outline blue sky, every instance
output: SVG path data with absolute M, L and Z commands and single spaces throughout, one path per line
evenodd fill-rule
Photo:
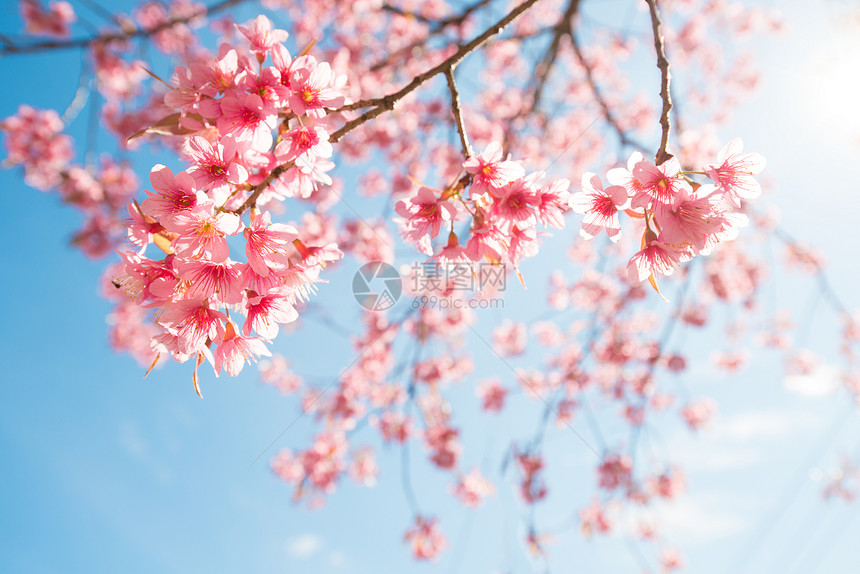
M 303 446 L 312 435 L 311 421 L 302 419 L 258 460 L 262 451 L 297 416 L 298 403 L 259 383 L 250 369 L 237 379 L 203 377 L 204 401 L 193 394 L 188 366 L 169 365 L 142 379 L 142 370 L 129 358 L 111 353 L 104 333 L 109 305 L 98 296 L 101 267 L 65 246 L 79 221 L 51 195 L 24 188 L 17 171 L 1 171 L 0 182 L 6 196 L 4 224 L 0 229 L 4 269 L 0 300 L 6 301 L 2 334 L 3 380 L 0 384 L 0 451 L 4 465 L 0 496 L 0 570 L 7 572 L 318 572 L 542 572 L 546 564 L 531 559 L 522 544 L 524 510 L 509 479 L 498 479 L 499 462 L 510 436 L 529 436 L 543 405 L 518 393 L 503 419 L 482 415 L 474 395 L 475 376 L 449 391 L 460 421 L 466 426 L 464 469 L 477 464 L 497 484 L 498 495 L 479 512 L 466 511 L 447 493 L 452 477 L 429 467 L 419 446 L 412 447 L 412 474 L 421 509 L 439 516 L 452 547 L 436 564 L 414 564 L 400 538 L 412 519 L 401 486 L 399 450 L 380 450 L 382 472 L 374 489 L 343 483 L 318 512 L 291 503 L 291 488 L 275 479 L 266 464 L 276 448 Z M 679 463 L 688 471 L 689 492 L 673 506 L 660 509 L 668 541 L 685 552 L 690 572 L 850 573 L 859 571 L 857 508 L 841 503 L 823 504 L 813 470 L 834 467 L 839 453 L 857 454 L 860 423 L 844 392 L 815 397 L 786 390 L 778 356 L 758 352 L 750 368 L 735 379 L 718 376 L 706 365 L 710 350 L 721 343 L 721 330 L 677 335 L 700 363 L 682 382 L 694 394 L 717 398 L 722 415 L 708 431 L 692 437 L 677 425 L 660 426 L 649 441 L 657 456 Z M 786 34 L 756 43 L 765 85 L 719 133 L 725 139 L 741 134 L 748 149 L 765 154 L 773 193 L 765 200 L 783 210 L 783 227 L 827 253 L 833 285 L 850 307 L 857 308 L 858 182 L 855 171 L 860 126 L 857 34 L 835 17 L 840 2 L 776 2 L 790 26 Z M 548 548 L 554 572 L 636 572 L 640 566 L 623 535 L 585 541 L 567 520 L 594 495 L 593 454 L 568 430 L 558 430 L 547 437 L 548 480 L 555 498 L 537 509 L 537 524 L 557 533 Z M 0 118 L 13 113 L 21 101 L 39 107 L 65 108 L 77 83 L 79 57 L 73 54 L 0 60 L 0 69 L 9 79 L 0 98 Z M 327 385 L 352 358 L 348 339 L 309 321 L 302 335 L 282 336 L 275 347 L 315 381 Z M 552 265 L 535 260 L 524 266 L 530 292 L 508 289 L 506 310 L 482 313 L 480 331 L 485 335 L 504 317 L 528 319 L 540 311 L 533 298 L 544 296 L 542 280 Z M 348 324 L 355 312 L 348 286 L 356 265 L 346 262 L 316 299 Z M 768 295 L 801 314 L 815 291 L 813 282 L 801 276 L 777 274 Z M 808 337 L 809 345 L 835 362 L 836 318 L 822 305 L 815 308 Z M 488 348 L 472 338 L 478 373 L 514 379 Z M 567 230 L 546 244 L 543 254 L 564 249 L 577 229 L 572 219 Z M 4 2 L 2 31 L 18 30 L 14 7 Z M 142 182 L 153 159 L 144 151 L 136 161 Z M 586 441 L 596 441 L 587 424 L 576 422 Z M 85 121 L 79 118 L 70 131 L 81 138 Z M 655 568 L 654 553 L 645 548 L 646 563 Z M 375 204 L 358 204 L 372 215 Z

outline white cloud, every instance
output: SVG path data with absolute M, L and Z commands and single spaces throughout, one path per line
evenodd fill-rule
M 683 496 L 675 502 L 667 504 L 658 514 L 660 521 L 672 535 L 674 540 L 681 540 L 689 544 L 708 542 L 729 537 L 742 531 L 749 526 L 749 519 L 744 517 L 742 501 L 737 497 L 725 492 L 712 491 L 698 494 L 690 494 Z
M 813 397 L 821 397 L 829 395 L 833 393 L 838 389 L 840 384 L 839 377 L 839 370 L 833 366 L 827 365 L 821 365 L 808 375 L 790 375 L 785 377 L 783 383 L 785 388 L 790 391 L 804 396 Z
M 713 429 L 713 433 L 716 437 L 745 442 L 755 440 L 779 438 L 794 432 L 807 430 L 816 423 L 813 417 L 803 413 L 784 411 L 752 411 L 733 416 L 718 419 Z
M 730 448 L 718 445 L 713 446 L 707 445 L 703 448 L 700 444 L 685 450 L 677 456 L 677 460 L 687 471 L 697 471 L 716 472 L 746 468 L 755 464 L 761 460 L 762 456 L 759 450 L 747 447 L 743 448 Z
M 323 543 L 322 539 L 315 535 L 311 534 L 305 534 L 290 540 L 287 545 L 287 551 L 290 556 L 294 558 L 307 559 L 317 553 L 322 547 Z
M 332 567 L 338 568 L 343 567 L 346 563 L 346 558 L 344 554 L 339 551 L 334 551 L 330 556 L 330 563 Z

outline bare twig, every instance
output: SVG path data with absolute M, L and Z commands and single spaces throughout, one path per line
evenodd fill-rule
M 468 138 L 462 114 L 459 93 L 455 81 L 453 67 L 445 72 L 451 98 L 451 105 L 457 131 L 459 135 L 464 157 L 468 159 L 473 153 Z
M 275 167 L 264 180 L 255 186 L 251 194 L 240 207 L 233 212 L 240 215 L 256 204 L 256 201 L 262 192 L 275 180 L 287 171 L 295 166 L 295 160 Z
M 572 28 L 572 19 L 577 14 L 580 0 L 569 0 L 568 4 L 562 17 L 553 29 L 553 37 L 548 47 L 541 60 L 535 68 L 535 76 L 536 80 L 532 100 L 530 111 L 535 112 L 539 106 L 546 84 L 547 83 L 553 66 L 557 58 L 562 38 L 566 35 L 570 35 Z
M 526 0 L 497 22 L 488 28 L 481 34 L 466 44 L 461 46 L 454 54 L 436 66 L 417 76 L 399 91 L 370 101 L 378 102 L 375 107 L 356 118 L 347 122 L 344 126 L 332 133 L 329 138 L 330 143 L 336 143 L 349 132 L 387 111 L 394 109 L 396 103 L 433 77 L 441 73 L 445 73 L 455 67 L 468 55 L 482 46 L 491 38 L 501 32 L 530 8 L 540 0 Z M 250 196 L 234 213 L 241 214 L 255 204 L 258 197 L 272 182 L 289 169 L 295 166 L 295 161 L 277 166 L 262 182 L 255 186 Z
M 138 28 L 109 33 L 97 34 L 88 37 L 65 40 L 56 40 L 35 42 L 23 44 L 2 40 L 2 46 L 0 46 L 0 55 L 15 55 L 39 53 L 49 51 L 88 47 L 95 44 L 149 37 L 177 25 L 186 23 L 197 18 L 217 13 L 241 4 L 249 0 L 221 0 L 221 1 L 182 17 L 172 18 L 154 27 L 142 29 Z
M 493 0 L 478 0 L 464 9 L 460 13 L 441 19 L 434 19 L 388 4 L 382 4 L 382 10 L 430 24 L 433 26 L 433 31 L 453 25 L 456 26 L 462 25 L 465 20 L 475 11 L 489 4 Z
M 664 42 L 661 29 L 662 25 L 656 4 L 657 0 L 646 0 L 650 11 L 655 48 L 657 55 L 657 65 L 661 72 L 661 86 L 660 95 L 663 103 L 660 123 L 662 127 L 661 143 L 655 159 L 658 165 L 673 157 L 667 150 L 669 141 L 670 127 L 670 113 L 672 109 L 672 103 L 670 93 L 670 82 L 671 76 L 669 68 L 669 63 L 665 55 Z
M 584 56 L 581 49 L 575 29 L 571 29 L 569 34 L 574 52 L 578 62 L 582 67 L 585 73 L 587 81 L 607 123 L 610 125 L 617 134 L 622 145 L 627 145 L 642 149 L 646 149 L 643 145 L 629 137 L 627 131 L 622 128 L 617 119 L 612 112 L 605 97 L 598 86 L 593 74 L 593 69 Z
M 374 108 L 347 123 L 341 128 L 333 133 L 329 139 L 333 143 L 339 141 L 342 137 L 357 127 L 387 111 L 393 110 L 396 103 L 430 79 L 455 67 L 469 54 L 481 47 L 491 38 L 501 32 L 530 8 L 540 0 L 526 0 L 515 8 L 503 18 L 488 28 L 481 34 L 466 44 L 461 46 L 454 54 L 436 66 L 417 76 L 408 84 L 398 91 L 376 100 L 380 103 Z
M 419 21 L 431 25 L 427 36 L 404 47 L 389 55 L 384 59 L 372 65 L 369 70 L 373 72 L 378 71 L 402 57 L 413 54 L 415 50 L 424 47 L 434 37 L 440 35 L 450 27 L 460 28 L 475 11 L 489 4 L 493 0 L 480 0 L 466 7 L 459 13 L 440 20 L 436 20 L 422 16 L 388 4 L 382 5 L 382 10 L 386 11 Z
M 845 318 L 850 318 L 851 316 L 847 306 L 838 295 L 831 282 L 818 260 L 813 258 L 809 261 L 815 268 L 816 276 L 820 289 L 822 293 L 836 310 Z M 791 249 L 801 252 L 805 250 L 800 243 L 789 233 L 783 228 L 776 226 L 773 230 L 774 236 L 781 240 Z

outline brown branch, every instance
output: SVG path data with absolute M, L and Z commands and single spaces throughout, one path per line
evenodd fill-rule
M 668 61 L 665 54 L 664 43 L 661 28 L 662 23 L 657 9 L 656 0 L 646 0 L 650 10 L 655 49 L 657 54 L 657 65 L 661 72 L 661 86 L 660 95 L 663 103 L 660 123 L 662 127 L 661 143 L 655 159 L 658 166 L 674 156 L 667 151 L 669 141 L 670 127 L 670 113 L 672 109 L 672 103 L 670 93 L 670 80 L 671 76 Z
M 0 48 L 0 55 L 11 55 L 30 54 L 56 50 L 62 50 L 78 48 L 85 48 L 97 43 L 107 43 L 132 39 L 149 37 L 177 25 L 187 23 L 193 19 L 217 13 L 241 4 L 249 0 L 223 0 L 186 16 L 172 18 L 151 28 L 143 29 L 138 28 L 80 38 L 65 40 L 42 41 L 25 44 L 19 44 L 3 40 L 3 44 Z
M 449 27 L 461 27 L 469 16 L 477 10 L 489 4 L 492 0 L 480 0 L 464 8 L 462 12 L 440 20 L 427 18 L 388 4 L 382 5 L 382 10 L 406 17 L 411 17 L 421 22 L 431 25 L 430 29 L 426 37 L 421 40 L 416 41 L 390 54 L 384 59 L 370 66 L 369 70 L 373 73 L 384 68 L 401 57 L 410 55 L 417 49 L 422 48 L 434 37 L 440 35 Z
M 446 77 L 451 98 L 451 105 L 456 127 L 459 135 L 464 156 L 467 160 L 473 153 L 468 138 L 463 118 L 459 94 L 455 81 L 454 74 L 454 66 L 444 72 Z
M 575 30 L 571 29 L 569 33 L 574 53 L 579 63 L 584 70 L 587 82 L 591 89 L 595 99 L 600 107 L 604 118 L 617 134 L 622 145 L 635 147 L 643 150 L 647 149 L 641 144 L 629 137 L 627 131 L 622 128 L 617 119 L 612 112 L 605 97 L 598 86 L 593 73 L 593 69 L 583 55 Z
M 466 56 L 479 48 L 495 35 L 499 34 L 540 0 L 526 0 L 515 8 L 508 14 L 471 41 L 461 46 L 455 53 L 438 65 L 415 77 L 412 81 L 397 92 L 370 101 L 379 102 L 375 107 L 356 118 L 348 122 L 330 135 L 329 142 L 335 143 L 352 130 L 387 111 L 394 109 L 396 103 L 430 79 L 441 73 L 446 73 L 453 70 Z M 293 161 L 278 166 L 261 182 L 254 187 L 250 197 L 233 212 L 240 215 L 254 205 L 260 194 L 277 178 L 295 165 Z
M 393 110 L 397 102 L 412 92 L 428 80 L 451 69 L 461 62 L 466 56 L 482 46 L 491 38 L 499 33 L 540 0 L 526 0 L 514 9 L 510 13 L 488 28 L 481 34 L 466 44 L 461 46 L 454 54 L 433 68 L 417 76 L 408 84 L 398 91 L 375 100 L 379 102 L 377 106 L 358 117 L 348 122 L 342 127 L 331 135 L 330 140 L 333 144 L 338 141 L 345 135 L 357 127 L 387 111 Z
M 568 4 L 562 17 L 553 29 L 553 38 L 544 55 L 538 64 L 535 69 L 535 75 L 537 80 L 535 84 L 530 112 L 535 112 L 539 106 L 546 84 L 547 83 L 553 66 L 557 58 L 562 38 L 566 35 L 571 34 L 572 26 L 571 22 L 574 16 L 577 14 L 580 0 L 569 0 Z
M 846 318 L 850 318 L 851 315 L 846 304 L 841 300 L 822 266 L 817 259 L 813 258 L 810 261 L 815 268 L 817 278 L 821 291 L 839 313 Z M 774 236 L 784 242 L 789 248 L 798 252 L 802 252 L 808 250 L 789 233 L 779 226 L 775 226 L 773 232 Z
M 272 170 L 266 178 L 254 187 L 251 194 L 240 207 L 233 211 L 235 214 L 240 215 L 250 208 L 255 206 L 257 200 L 260 195 L 274 180 L 278 178 L 287 171 L 295 166 L 295 160 L 278 166 Z
M 382 10 L 387 11 L 405 17 L 414 19 L 418 21 L 433 25 L 435 30 L 441 29 L 452 25 L 457 26 L 461 25 L 473 12 L 489 4 L 493 0 L 478 0 L 465 8 L 462 12 L 442 19 L 438 19 L 429 18 L 413 12 L 388 4 L 382 4 Z

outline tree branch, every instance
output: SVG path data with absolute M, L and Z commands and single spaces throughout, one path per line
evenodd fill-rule
M 417 76 L 408 84 L 398 91 L 383 97 L 367 101 L 374 102 L 375 107 L 350 121 L 330 135 L 329 142 L 335 143 L 348 133 L 363 124 L 387 111 L 394 109 L 396 103 L 430 79 L 441 73 L 446 73 L 453 70 L 467 55 L 481 47 L 491 38 L 500 33 L 530 8 L 540 0 L 526 0 L 515 8 L 503 18 L 488 28 L 481 34 L 466 44 L 461 46 L 455 53 L 438 65 Z M 255 204 L 258 197 L 272 182 L 289 169 L 295 166 L 295 161 L 277 166 L 264 180 L 254 187 L 250 196 L 234 213 L 240 215 Z
M 481 34 L 466 44 L 461 46 L 454 54 L 433 68 L 417 76 L 408 84 L 398 91 L 376 100 L 377 106 L 358 117 L 348 122 L 342 127 L 331 135 L 330 140 L 333 144 L 338 141 L 345 135 L 357 127 L 387 111 L 393 110 L 397 102 L 412 92 L 428 80 L 451 69 L 458 64 L 469 54 L 479 48 L 494 36 L 501 33 L 504 29 L 540 0 L 526 0 L 514 9 L 510 13 L 488 28 Z
M 544 55 L 536 67 L 535 70 L 536 81 L 530 111 L 532 112 L 536 111 L 540 103 L 545 86 L 548 81 L 551 70 L 557 58 L 561 40 L 565 34 L 570 35 L 572 28 L 571 21 L 578 11 L 578 8 L 580 0 L 569 0 L 568 4 L 562 17 L 553 29 L 553 38 Z
M 599 106 L 607 122 L 614 130 L 617 134 L 622 145 L 627 145 L 642 149 L 646 149 L 644 146 L 629 137 L 627 133 L 621 126 L 610 109 L 607 101 L 598 86 L 594 77 L 592 67 L 586 60 L 581 50 L 575 29 L 571 29 L 569 34 L 572 44 L 573 50 L 579 63 L 585 71 L 586 79 Z
M 43 41 L 24 44 L 18 44 L 4 39 L 0 48 L 0 56 L 39 53 L 49 51 L 79 48 L 85 48 L 98 43 L 107 43 L 137 38 L 148 37 L 177 25 L 187 23 L 193 19 L 217 13 L 241 4 L 249 0 L 223 0 L 186 16 L 172 18 L 156 26 L 146 29 L 135 28 L 117 32 L 95 35 L 77 39 Z
M 384 3 L 381 9 L 404 17 L 410 17 L 416 20 L 430 25 L 430 29 L 426 37 L 421 40 L 416 41 L 389 55 L 384 59 L 370 66 L 369 70 L 373 72 L 381 70 L 402 56 L 412 54 L 416 49 L 424 47 L 430 39 L 441 34 L 449 27 L 460 27 L 472 13 L 489 4 L 493 0 L 478 0 L 477 2 L 465 7 L 463 11 L 459 13 L 440 20 L 434 20 Z
M 283 174 L 288 170 L 295 166 L 295 160 L 285 163 L 274 168 L 265 179 L 254 187 L 251 194 L 240 207 L 234 211 L 235 214 L 240 215 L 256 204 L 256 201 L 260 195 L 272 182 Z
M 657 55 L 657 65 L 661 72 L 661 86 L 660 95 L 663 103 L 660 123 L 662 127 L 661 143 L 655 159 L 658 165 L 673 157 L 667 150 L 670 131 L 670 113 L 672 109 L 672 103 L 670 93 L 670 80 L 671 76 L 668 61 L 665 54 L 664 43 L 661 28 L 662 23 L 657 9 L 656 0 L 646 0 L 650 11 L 655 48 Z
M 356 118 L 348 122 L 330 135 L 329 142 L 335 143 L 348 133 L 359 126 L 389 110 L 393 110 L 397 102 L 436 75 L 449 72 L 469 54 L 479 48 L 492 37 L 499 33 L 540 0 L 526 0 L 507 15 L 470 42 L 462 46 L 451 56 L 435 67 L 417 76 L 401 90 L 380 98 L 365 101 L 374 103 L 375 107 Z M 252 193 L 234 213 L 240 215 L 253 206 L 260 195 L 272 182 L 295 165 L 295 160 L 275 167 L 265 179 L 254 187 Z
M 438 19 L 429 18 L 387 3 L 382 5 L 382 10 L 387 11 L 405 17 L 414 19 L 434 26 L 433 31 L 438 30 L 452 25 L 457 26 L 461 25 L 473 12 L 489 4 L 493 0 L 478 0 L 470 5 L 465 7 L 462 12 L 442 19 Z
M 445 71 L 445 73 L 451 98 L 451 105 L 457 130 L 459 135 L 464 156 L 467 160 L 473 153 L 468 138 L 463 118 L 459 95 L 454 76 L 454 67 Z

